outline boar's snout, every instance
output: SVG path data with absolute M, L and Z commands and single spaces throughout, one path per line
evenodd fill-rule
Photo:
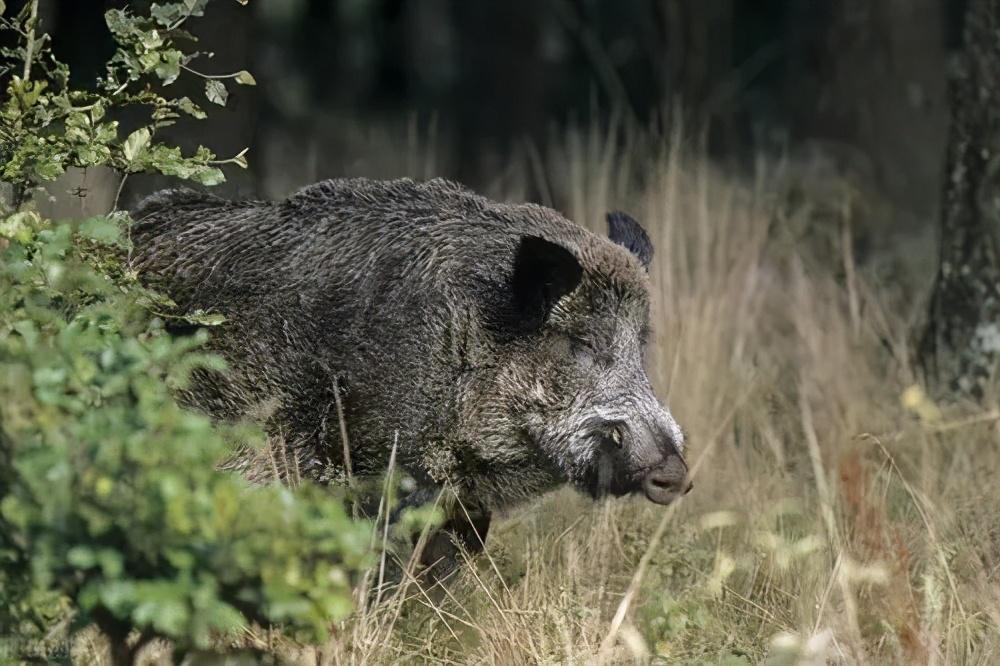
M 642 487 L 647 499 L 657 504 L 666 505 L 693 489 L 693 484 L 689 479 L 687 466 L 679 455 L 671 454 L 662 463 L 653 467 L 647 471 L 642 481 Z

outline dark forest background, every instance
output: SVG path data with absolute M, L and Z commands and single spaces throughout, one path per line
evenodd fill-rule
M 193 25 L 202 47 L 220 55 L 193 65 L 209 73 L 250 69 L 260 86 L 235 88 L 227 108 L 214 112 L 208 122 L 179 125 L 170 139 L 190 148 L 202 142 L 224 156 L 251 146 L 251 170 L 230 174 L 226 195 L 279 196 L 309 181 L 340 175 L 427 176 L 408 156 L 433 154 L 431 171 L 488 192 L 501 189 L 503 179 L 523 178 L 510 167 L 565 125 L 589 126 L 623 120 L 663 128 L 683 119 L 687 140 L 700 143 L 720 165 L 739 168 L 757 156 L 791 157 L 793 164 L 822 164 L 827 173 L 851 179 L 873 199 L 885 201 L 883 222 L 898 230 L 937 219 L 948 122 L 946 87 L 950 60 L 959 46 L 962 0 L 507 0 L 498 3 L 448 0 L 251 0 L 249 11 L 235 1 L 211 3 L 206 17 Z M 102 19 L 106 8 L 128 4 L 117 0 L 62 0 L 43 3 L 44 23 L 52 30 L 57 53 L 70 64 L 77 82 L 85 85 L 100 73 L 113 48 Z M 138 178 L 128 184 L 127 201 L 157 185 Z

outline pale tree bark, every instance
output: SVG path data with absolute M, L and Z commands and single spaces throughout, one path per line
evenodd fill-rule
M 994 376 L 1000 345 L 1000 164 L 1000 0 L 969 0 L 963 33 L 964 51 L 950 87 L 952 122 L 949 138 L 941 224 L 941 251 L 939 272 L 931 303 L 929 321 L 921 345 L 921 358 L 932 379 L 959 394 L 981 399 Z

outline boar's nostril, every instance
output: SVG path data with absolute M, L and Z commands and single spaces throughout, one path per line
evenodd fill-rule
M 688 492 L 693 486 L 687 476 L 687 469 L 677 457 L 671 456 L 665 463 L 653 468 L 646 473 L 642 484 L 645 495 L 651 501 L 658 504 L 668 504 L 675 499 Z

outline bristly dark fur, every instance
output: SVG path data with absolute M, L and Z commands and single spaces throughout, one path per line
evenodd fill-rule
M 618 494 L 636 489 L 618 481 L 661 460 L 667 448 L 683 445 L 676 424 L 654 397 L 642 365 L 642 332 L 648 325 L 648 279 L 644 265 L 652 250 L 637 253 L 577 226 L 546 207 L 496 203 L 446 181 L 324 180 L 279 202 L 231 201 L 183 189 L 153 194 L 133 212 L 134 265 L 146 283 L 172 297 L 183 314 L 199 310 L 224 314 L 226 323 L 213 332 L 211 346 L 230 362 L 228 372 L 199 374 L 185 400 L 221 420 L 263 415 L 268 430 L 283 442 L 302 475 L 325 483 L 342 475 L 344 462 L 337 403 L 340 398 L 349 437 L 352 474 L 375 475 L 384 469 L 397 435 L 399 464 L 424 488 L 451 485 L 469 503 L 486 512 L 528 498 L 567 480 L 585 490 L 608 457 L 599 455 L 602 423 L 612 418 L 627 425 L 609 490 Z M 270 470 L 245 457 L 233 463 L 254 478 L 266 476 Z

